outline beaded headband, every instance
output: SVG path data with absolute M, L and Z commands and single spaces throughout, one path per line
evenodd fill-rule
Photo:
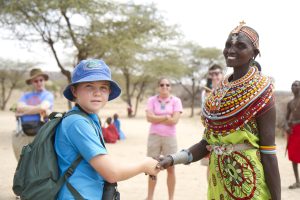
M 253 45 L 258 51 L 259 49 L 259 37 L 257 33 L 253 28 L 246 26 L 243 25 L 247 24 L 243 21 L 239 23 L 241 24 L 240 25 L 236 27 L 236 28 L 231 31 L 231 35 L 232 34 L 234 35 L 239 33 L 242 32 L 249 38 Z

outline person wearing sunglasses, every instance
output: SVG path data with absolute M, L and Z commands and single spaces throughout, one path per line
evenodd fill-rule
M 49 77 L 46 73 L 42 72 L 42 70 L 38 68 L 35 68 L 30 71 L 30 77 L 24 82 L 31 87 L 31 91 L 24 93 L 19 100 L 16 110 L 16 116 L 18 121 L 21 126 L 21 131 L 13 136 L 13 145 L 16 158 L 19 159 L 20 152 L 23 146 L 33 141 L 34 137 L 37 133 L 40 128 L 45 122 L 47 117 L 51 112 L 53 108 L 54 100 L 54 95 L 50 91 L 46 90 L 45 85 L 46 81 L 48 81 Z
M 166 78 L 161 78 L 158 82 L 158 94 L 150 97 L 147 102 L 146 113 L 147 121 L 151 123 L 149 133 L 147 145 L 147 156 L 157 159 L 162 155 L 165 156 L 177 152 L 176 127 L 182 112 L 182 104 L 181 100 L 177 97 L 171 94 L 171 86 L 170 81 Z M 176 179 L 175 176 L 175 170 L 174 166 L 167 169 L 167 183 L 169 198 L 169 200 L 172 200 L 174 196 L 175 184 Z M 147 200 L 152 200 L 156 184 L 156 179 L 149 177 L 148 184 L 148 193 Z

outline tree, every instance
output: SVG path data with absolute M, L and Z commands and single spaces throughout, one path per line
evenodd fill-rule
M 200 91 L 200 81 L 204 78 L 207 73 L 208 69 L 212 64 L 217 63 L 222 66 L 223 61 L 222 52 L 220 49 L 214 48 L 204 48 L 191 42 L 188 42 L 179 47 L 182 49 L 181 54 L 183 61 L 187 67 L 187 71 L 186 76 L 179 82 L 185 90 L 186 90 L 190 97 L 191 101 L 191 112 L 190 117 L 194 117 L 195 97 Z
M 133 116 L 136 114 L 139 100 L 143 97 L 144 92 L 148 86 L 147 82 L 150 82 L 152 76 L 156 76 L 159 72 L 155 74 L 148 73 L 149 66 L 152 68 L 158 67 L 162 71 L 167 65 L 162 65 L 156 61 L 164 59 L 166 63 L 172 61 L 172 63 L 180 60 L 176 59 L 170 60 L 168 55 L 172 50 L 168 47 L 167 43 L 180 35 L 176 29 L 176 26 L 167 26 L 163 20 L 163 18 L 158 12 L 154 5 L 143 5 L 127 4 L 119 7 L 115 12 L 118 13 L 118 20 L 114 19 L 117 17 L 112 18 L 110 22 L 106 21 L 105 23 L 97 21 L 95 21 L 94 28 L 100 28 L 101 30 L 94 31 L 95 33 L 106 32 L 99 35 L 93 36 L 90 40 L 98 40 L 92 43 L 102 46 L 108 46 L 107 51 L 102 55 L 110 66 L 123 75 L 124 79 L 124 87 L 125 93 L 123 96 L 129 107 L 133 107 L 132 99 L 136 94 L 136 103 Z M 94 48 L 95 57 L 99 57 L 98 48 Z M 130 112 L 128 112 L 128 116 L 131 117 Z
M 132 107 L 131 97 L 131 76 L 137 72 L 143 71 L 143 63 L 148 60 L 147 55 L 153 44 L 160 45 L 165 41 L 174 38 L 177 34 L 174 27 L 166 25 L 153 4 L 147 5 L 123 4 L 110 1 L 82 0 L 67 0 L 63 1 L 59 0 L 46 1 L 34 0 L 10 0 L 12 1 L 0 0 L 0 20 L 2 27 L 11 30 L 14 37 L 21 41 L 32 42 L 42 42 L 47 45 L 50 51 L 51 51 L 62 74 L 64 74 L 70 83 L 71 75 L 66 66 L 73 66 L 81 60 L 91 57 L 104 58 L 107 63 L 123 75 L 125 79 L 125 86 L 126 102 Z M 63 46 L 64 52 L 69 52 L 71 59 L 66 63 L 62 62 L 64 56 L 59 54 L 58 46 Z M 70 65 L 70 60 L 73 61 Z
M 164 48 L 162 49 L 153 49 L 153 52 L 148 54 L 148 58 L 152 58 L 140 64 L 143 66 L 141 70 L 138 75 L 134 78 L 134 82 L 132 91 L 130 95 L 136 97 L 135 102 L 134 117 L 137 112 L 138 104 L 143 98 L 146 92 L 150 90 L 152 91 L 154 86 L 156 89 L 158 79 L 162 77 L 166 77 L 170 79 L 177 79 L 183 75 L 185 71 L 184 65 L 179 58 L 178 52 L 171 49 Z
M 24 42 L 42 42 L 47 45 L 50 51 L 51 51 L 62 74 L 66 76 L 69 83 L 71 80 L 71 74 L 62 61 L 63 56 L 58 54 L 57 48 L 58 44 L 64 44 L 64 49 L 67 49 L 72 52 L 73 60 L 76 64 L 80 60 L 87 58 L 88 54 L 87 48 L 91 45 L 85 41 L 89 34 L 89 27 L 86 26 L 91 18 L 97 13 L 99 15 L 103 15 L 108 12 L 112 4 L 102 1 L 100 7 L 96 1 L 88 0 L 67 0 L 63 1 L 57 0 L 50 1 L 30 0 L 10 0 L 12 1 L 1 0 L 0 5 L 1 25 L 5 28 L 11 30 L 14 38 Z M 82 20 L 86 20 L 83 26 L 73 22 L 76 15 L 80 15 Z M 72 23 L 71 18 L 73 18 Z M 71 106 L 69 102 L 69 107 Z
M 27 68 L 31 67 L 33 63 L 20 63 L 9 60 L 6 60 L 0 59 L 0 88 L 1 86 L 0 93 L 0 108 L 1 110 L 5 110 L 7 103 L 9 100 L 14 90 L 15 89 L 24 83 L 24 79 L 22 79 L 23 76 Z

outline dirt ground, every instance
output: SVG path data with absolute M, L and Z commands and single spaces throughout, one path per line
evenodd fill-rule
M 108 116 L 116 113 L 120 114 L 121 126 L 127 138 L 126 140 L 117 142 L 116 144 L 108 144 L 107 147 L 110 154 L 118 158 L 122 162 L 131 162 L 142 158 L 146 153 L 146 146 L 149 124 L 145 119 L 143 108 L 142 107 L 136 118 L 126 118 L 126 105 L 120 101 L 116 101 L 108 104 L 104 110 L 99 113 L 103 120 Z M 17 163 L 13 153 L 11 142 L 11 138 L 16 126 L 15 116 L 11 111 L 0 112 L 0 164 L 0 200 L 14 200 L 15 196 L 12 191 L 12 182 L 13 176 Z M 177 179 L 175 197 L 176 200 L 205 200 L 207 191 L 206 168 L 198 162 L 187 166 L 176 166 L 176 173 Z M 188 117 L 190 111 L 186 109 L 177 127 L 177 136 L 179 149 L 187 148 L 201 139 L 203 128 L 200 121 L 200 116 L 198 115 L 193 118 Z M 289 190 L 288 186 L 294 182 L 294 177 L 291 163 L 284 154 L 285 142 L 283 138 L 277 138 L 278 156 L 282 185 L 282 200 L 294 200 L 299 199 L 300 189 L 293 190 Z M 121 199 L 126 200 L 138 200 L 145 199 L 147 192 L 147 176 L 141 174 L 131 179 L 119 183 L 119 189 L 121 193 Z M 159 175 L 155 195 L 155 200 L 164 200 L 168 199 L 166 183 L 166 171 L 162 171 Z M 62 101 L 55 104 L 55 110 L 66 110 L 65 102 Z

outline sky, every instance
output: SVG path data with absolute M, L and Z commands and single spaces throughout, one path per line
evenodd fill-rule
M 230 31 L 238 25 L 240 21 L 244 20 L 248 26 L 252 27 L 259 33 L 260 39 L 260 46 L 261 56 L 256 59 L 261 65 L 263 73 L 274 78 L 275 82 L 275 90 L 281 90 L 290 91 L 291 85 L 294 80 L 300 80 L 300 64 L 298 59 L 300 46 L 300 25 L 299 27 L 300 12 L 297 0 L 253 0 L 249 1 L 243 0 L 186 0 L 182 1 L 168 0 L 136 0 L 135 3 L 155 3 L 157 7 L 169 24 L 177 24 L 185 36 L 185 40 L 192 41 L 204 47 L 216 47 L 223 50 L 225 42 Z M 16 42 L 1 40 L 0 51 L 0 57 L 24 61 L 36 61 L 40 62 L 44 69 L 53 68 L 56 64 L 51 53 L 44 48 L 33 44 L 30 51 L 22 47 Z M 122 2 L 126 2 L 126 0 L 118 0 Z M 228 73 L 232 72 L 228 69 Z

